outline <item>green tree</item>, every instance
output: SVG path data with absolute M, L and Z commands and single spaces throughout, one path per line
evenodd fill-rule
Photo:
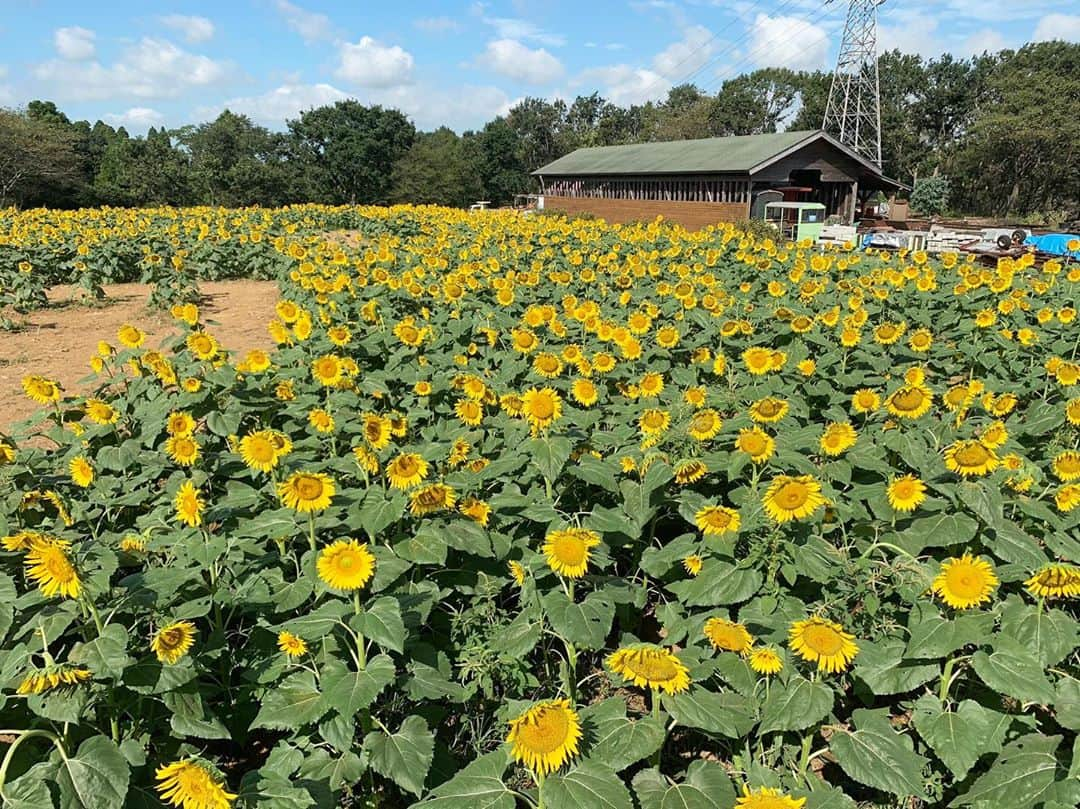
M 394 165 L 391 201 L 398 203 L 435 204 L 456 207 L 464 207 L 477 200 L 482 191 L 479 173 L 476 166 L 469 161 L 463 139 L 446 127 L 442 127 L 432 133 L 419 133 L 409 152 Z
M 83 178 L 82 161 L 76 149 L 76 138 L 70 128 L 50 118 L 34 118 L 29 113 L 0 108 L 0 205 L 15 205 L 22 206 L 46 204 L 58 199 L 73 198 L 78 192 Z
M 384 204 L 389 201 L 393 167 L 410 149 L 415 138 L 415 128 L 402 112 L 377 106 L 366 106 L 352 99 L 302 112 L 298 119 L 288 121 L 291 143 L 292 157 L 307 175 L 310 181 L 310 197 L 314 202 Z
M 478 167 L 483 197 L 498 206 L 510 202 L 515 194 L 524 192 L 533 186 L 521 157 L 520 141 L 517 134 L 504 118 L 497 118 L 487 124 L 475 138 L 475 145 L 470 152 L 471 162 Z
M 151 127 L 145 138 L 129 138 L 122 128 L 104 150 L 94 186 L 97 197 L 107 204 L 132 206 L 166 204 L 181 205 L 194 201 L 190 192 L 187 156 L 175 146 L 167 130 Z

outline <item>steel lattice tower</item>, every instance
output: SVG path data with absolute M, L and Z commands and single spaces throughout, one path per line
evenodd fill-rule
M 850 0 L 844 32 L 823 123 L 823 130 L 838 136 L 839 140 L 881 167 L 881 139 L 880 86 L 876 48 L 877 6 L 885 0 Z

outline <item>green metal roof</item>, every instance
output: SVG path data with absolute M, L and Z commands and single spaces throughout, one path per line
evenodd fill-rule
M 584 148 L 576 150 L 533 172 L 537 175 L 549 176 L 570 175 L 716 173 L 745 173 L 795 147 L 820 135 L 839 147 L 837 143 L 820 131 L 803 130 L 767 134 Z

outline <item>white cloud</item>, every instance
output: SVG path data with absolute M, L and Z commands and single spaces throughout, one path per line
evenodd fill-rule
M 825 68 L 829 44 L 828 34 L 823 28 L 802 18 L 790 16 L 771 17 L 765 14 L 757 14 L 751 29 L 751 42 L 746 58 L 759 67 L 783 67 L 810 70 Z
M 338 77 L 360 86 L 378 88 L 391 87 L 409 83 L 411 79 L 414 62 L 412 55 L 397 45 L 387 46 L 370 37 L 363 36 L 358 43 L 341 43 L 340 48 L 340 63 L 335 73 Z
M 332 104 L 350 97 L 347 93 L 329 84 L 321 83 L 310 85 L 289 82 L 260 95 L 230 98 L 220 104 L 200 109 L 198 115 L 204 118 L 215 118 L 224 108 L 236 113 L 247 115 L 255 121 L 276 128 L 281 128 L 287 119 L 296 118 L 300 112 L 316 107 Z
M 486 48 L 476 62 L 505 77 L 531 84 L 546 84 L 558 79 L 563 75 L 564 69 L 560 61 L 544 48 L 532 50 L 515 39 L 498 39 L 488 43 Z
M 414 20 L 414 26 L 419 29 L 432 34 L 441 34 L 457 32 L 463 29 L 463 25 L 458 21 L 446 16 L 440 16 L 436 17 L 427 17 Z
M 331 40 L 335 38 L 333 23 L 327 15 L 306 10 L 286 0 L 276 0 L 276 8 L 284 17 L 287 24 L 303 38 L 305 42 L 311 43 L 323 40 Z
M 516 101 L 511 99 L 503 90 L 494 86 L 455 86 L 452 93 L 443 88 L 418 83 L 413 85 L 373 92 L 363 103 L 376 103 L 399 109 L 408 115 L 420 129 L 432 129 L 444 125 L 459 132 L 469 129 L 478 129 L 497 115 L 505 115 Z
M 186 41 L 193 44 L 203 42 L 212 38 L 215 32 L 215 27 L 212 21 L 205 17 L 172 14 L 159 18 L 162 24 L 180 33 Z
M 955 56 L 964 57 L 979 55 L 985 52 L 997 52 L 1011 45 L 999 31 L 989 28 L 985 28 L 969 35 L 954 47 L 948 50 Z
M 122 52 L 120 60 L 110 65 L 103 65 L 97 61 L 85 63 L 74 71 L 68 62 L 53 60 L 37 65 L 32 72 L 37 79 L 51 86 L 49 92 L 60 101 L 81 101 L 123 97 L 146 98 L 174 97 L 193 87 L 205 87 L 222 81 L 228 73 L 228 64 L 186 51 L 168 40 L 146 37 Z
M 669 79 L 676 79 L 691 74 L 706 64 L 714 51 L 716 43 L 713 35 L 705 26 L 695 25 L 686 29 L 682 39 L 670 45 L 653 58 L 653 67 L 656 72 Z
M 589 93 L 598 89 L 602 96 L 616 105 L 640 104 L 650 100 L 654 101 L 665 97 L 671 86 L 671 82 L 653 70 L 621 64 L 587 69 L 577 76 L 572 83 L 574 90 Z
M 565 44 L 565 37 L 545 30 L 533 23 L 524 19 L 500 17 L 482 17 L 482 21 L 493 28 L 497 39 L 509 39 L 521 41 L 529 41 L 553 47 L 559 47 Z
M 1056 13 L 1047 15 L 1039 20 L 1032 38 L 1034 42 L 1054 40 L 1063 40 L 1069 42 L 1080 42 L 1080 16 L 1061 14 Z
M 104 120 L 114 126 L 123 126 L 130 129 L 144 131 L 152 126 L 158 126 L 164 122 L 164 116 L 156 110 L 146 107 L 133 107 L 122 113 L 104 115 Z
M 84 28 L 75 26 L 59 28 L 54 33 L 54 43 L 57 53 L 62 59 L 70 61 L 84 61 L 93 58 L 96 52 L 95 43 L 96 33 Z

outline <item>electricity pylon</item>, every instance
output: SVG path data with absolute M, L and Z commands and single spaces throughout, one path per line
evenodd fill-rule
M 881 139 L 880 86 L 876 48 L 877 6 L 885 0 L 850 0 L 843 36 L 823 123 L 823 130 L 838 136 L 839 140 L 880 167 L 882 162 Z

